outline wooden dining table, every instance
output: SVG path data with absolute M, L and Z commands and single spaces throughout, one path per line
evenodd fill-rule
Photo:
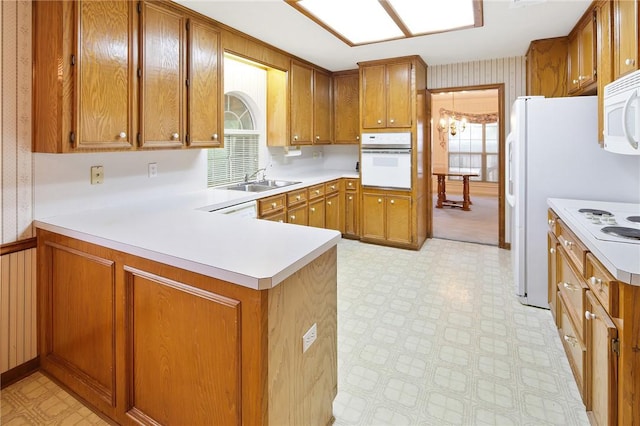
M 472 204 L 469 193 L 470 187 L 469 181 L 470 177 L 477 177 L 478 173 L 467 173 L 443 171 L 439 170 L 437 171 L 433 171 L 433 175 L 437 176 L 438 188 L 438 196 L 436 208 L 442 208 L 446 206 L 453 207 L 458 207 L 465 211 L 471 210 L 470 205 Z M 463 200 L 451 200 L 447 199 L 446 190 L 446 177 L 450 176 L 461 177 L 463 182 Z

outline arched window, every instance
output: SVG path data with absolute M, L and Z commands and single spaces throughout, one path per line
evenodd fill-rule
M 240 94 L 230 93 L 225 95 L 224 104 L 224 147 L 210 149 L 208 155 L 208 186 L 215 186 L 243 181 L 246 175 L 250 175 L 258 169 L 259 141 L 259 133 L 255 127 L 255 121 L 248 103 L 243 100 Z

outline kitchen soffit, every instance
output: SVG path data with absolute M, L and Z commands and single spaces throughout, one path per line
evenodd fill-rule
M 482 0 L 416 1 L 412 0 L 336 0 L 283 0 L 288 4 L 350 46 L 355 46 L 469 28 L 483 26 Z

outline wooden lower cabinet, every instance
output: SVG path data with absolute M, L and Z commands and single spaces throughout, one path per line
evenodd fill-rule
M 315 199 L 309 202 L 308 225 L 313 227 L 324 228 L 325 224 L 325 201 L 324 197 Z
M 262 425 L 326 425 L 332 421 L 332 404 L 337 392 L 337 344 L 336 247 L 332 248 L 273 288 L 266 290 L 255 290 L 50 232 L 38 229 L 39 354 L 42 370 L 84 399 L 93 408 L 119 424 Z M 315 322 L 318 335 L 315 343 L 303 354 L 300 343 L 301 337 Z
M 362 205 L 362 239 L 374 242 L 382 242 L 403 245 L 409 245 L 413 242 L 412 223 L 412 200 L 410 195 L 406 195 L 394 193 L 377 193 L 363 192 Z
M 341 205 L 341 197 L 339 191 L 325 197 L 325 228 L 328 229 L 338 230 L 343 232 L 343 221 L 342 216 L 344 212 Z
M 559 334 L 592 425 L 625 425 L 640 424 L 640 379 L 640 308 L 640 287 L 616 280 L 600 262 L 596 256 L 583 246 L 581 242 L 550 209 L 549 248 L 555 248 L 555 252 L 549 251 L 549 267 L 555 269 L 549 271 L 549 301 L 555 300 L 555 313 Z
M 359 233 L 358 221 L 359 216 L 358 203 L 358 191 L 354 190 L 345 190 L 344 227 L 344 236 L 351 238 L 359 238 Z
M 289 223 L 301 225 L 305 226 L 308 225 L 308 208 L 306 203 L 302 204 L 293 208 L 289 208 L 287 212 L 287 222 Z

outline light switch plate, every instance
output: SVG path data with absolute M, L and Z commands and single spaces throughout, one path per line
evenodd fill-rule
M 97 184 L 102 184 L 104 180 L 104 171 L 103 166 L 92 166 L 91 169 L 91 183 L 92 185 Z
M 153 162 L 155 163 L 149 163 L 148 166 L 148 176 L 149 178 L 153 178 L 157 177 L 158 173 L 158 167 L 157 163 Z

